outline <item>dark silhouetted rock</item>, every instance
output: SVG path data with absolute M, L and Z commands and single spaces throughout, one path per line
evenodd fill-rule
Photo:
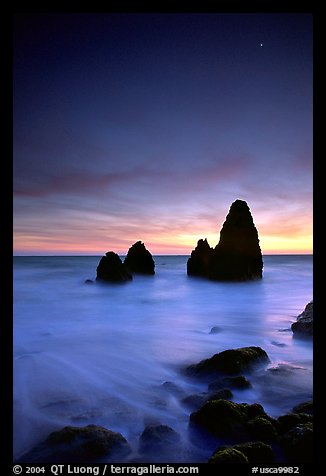
M 236 200 L 231 206 L 220 233 L 220 239 L 218 244 L 213 251 L 209 269 L 209 278 L 215 280 L 221 280 L 242 281 L 262 278 L 263 261 L 259 243 L 258 233 L 248 206 L 246 202 L 241 200 Z
M 280 434 L 284 434 L 296 426 L 300 424 L 311 423 L 313 422 L 313 416 L 306 413 L 298 413 L 290 412 L 290 413 L 283 415 L 279 416 L 277 420 L 278 422 L 279 428 L 279 432 Z
M 94 282 L 94 281 L 90 279 L 86 279 L 85 282 L 85 284 L 93 284 Z
M 294 407 L 293 407 L 292 411 L 295 413 L 304 413 L 309 415 L 313 415 L 313 400 L 310 400 L 299 404 Z
M 150 275 L 155 275 L 155 265 L 154 260 L 150 252 L 146 248 L 144 244 L 140 241 L 138 241 L 129 249 L 126 257 L 124 263 L 127 268 L 129 272 Z
M 209 245 L 206 239 L 200 239 L 197 244 L 196 248 L 191 252 L 191 255 L 187 262 L 187 275 L 207 277 L 209 272 L 209 267 L 212 254 L 213 250 Z
M 268 363 L 270 360 L 266 352 L 261 347 L 250 346 L 252 347 L 246 347 L 226 350 L 216 354 L 211 358 L 203 360 L 197 364 L 194 364 L 186 368 L 186 373 L 190 375 L 197 376 L 220 373 L 231 374 L 236 374 L 249 369 L 253 366 L 260 363 Z
M 246 202 L 241 200 L 236 200 L 231 206 L 228 214 L 220 232 L 220 241 L 213 250 L 205 240 L 199 240 L 196 248 L 192 252 L 187 264 L 187 275 L 201 276 L 218 281 L 242 281 L 258 279 L 262 279 L 263 262 L 257 230 L 254 224 L 250 210 Z
M 313 425 L 311 422 L 298 424 L 282 436 L 280 440 L 284 453 L 289 461 L 295 464 L 302 463 L 311 463 L 313 460 Z
M 306 306 L 303 312 L 297 317 L 297 321 L 290 326 L 295 336 L 302 336 L 313 337 L 313 300 L 306 305 Z
M 271 422 L 271 417 L 265 418 L 265 416 L 257 416 L 249 421 L 247 425 L 248 431 L 250 433 L 251 437 L 257 440 L 269 441 L 270 442 L 275 441 L 278 437 L 278 432 L 276 426 L 278 429 L 278 422 L 275 420 Z
M 19 462 L 34 463 L 40 462 L 45 463 L 98 462 L 101 458 L 105 457 L 109 460 L 119 461 L 119 458 L 125 456 L 131 452 L 128 442 L 121 434 L 96 425 L 89 425 L 84 427 L 75 427 L 69 426 L 65 427 L 61 430 L 51 433 L 47 439 L 21 458 Z
M 125 282 L 133 278 L 132 277 L 118 255 L 111 251 L 105 254 L 101 259 L 97 268 L 97 275 L 96 280 L 116 283 L 121 282 Z

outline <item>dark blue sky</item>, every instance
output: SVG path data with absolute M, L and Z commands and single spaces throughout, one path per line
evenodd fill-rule
M 16 254 L 80 253 L 101 254 L 110 249 L 125 253 L 132 243 L 141 238 L 153 253 L 189 253 L 199 238 L 207 237 L 212 247 L 218 242 L 220 230 L 231 203 L 238 198 L 248 201 L 258 230 L 263 252 L 312 252 L 312 99 L 313 89 L 312 14 L 240 14 L 232 13 L 152 14 L 16 14 L 14 25 L 14 245 Z

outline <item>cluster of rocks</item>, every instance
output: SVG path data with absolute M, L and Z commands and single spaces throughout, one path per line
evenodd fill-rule
M 155 274 L 155 263 L 151 253 L 147 250 L 145 246 L 141 241 L 138 241 L 130 247 L 123 263 L 119 255 L 112 251 L 107 252 L 101 259 L 96 270 L 97 274 L 96 279 L 97 281 L 118 283 L 121 282 L 125 282 L 131 280 L 134 274 L 153 275 Z
M 305 402 L 293 408 L 291 412 L 281 416 L 276 419 L 268 415 L 260 404 L 237 403 L 230 400 L 230 394 L 222 397 L 222 393 L 227 391 L 229 386 L 239 389 L 249 388 L 252 384 L 240 372 L 252 370 L 258 365 L 267 364 L 270 360 L 266 352 L 259 347 L 245 347 L 243 348 L 226 350 L 185 369 L 188 375 L 197 378 L 205 378 L 209 383 L 205 402 L 201 402 L 200 406 L 190 414 L 190 426 L 200 431 L 206 431 L 217 439 L 222 440 L 227 444 L 218 447 L 209 459 L 208 463 L 247 463 L 254 464 L 281 463 L 301 463 L 312 462 L 313 420 L 313 401 Z M 214 381 L 217 376 L 218 380 Z
M 303 312 L 297 317 L 297 321 L 292 324 L 291 328 L 295 336 L 302 337 L 313 337 L 313 300 L 306 305 L 306 306 Z
M 46 439 L 20 458 L 16 463 L 80 463 L 118 462 L 125 461 L 132 453 L 132 448 L 126 439 L 118 432 L 114 432 L 101 426 L 95 425 L 88 425 L 83 427 L 67 426 L 60 430 L 51 433 Z M 138 453 L 141 459 L 147 460 L 147 452 L 158 456 L 175 447 L 180 441 L 180 436 L 177 432 L 167 425 L 156 423 L 151 423 L 146 426 L 139 438 L 139 442 Z
M 264 366 L 271 362 L 266 352 L 258 346 L 224 350 L 196 364 L 187 366 L 184 370 L 188 377 L 207 380 L 209 391 L 184 397 L 177 386 L 169 381 L 161 385 L 162 389 L 179 397 L 180 403 L 192 409 L 189 418 L 189 431 L 193 442 L 203 441 L 202 436 L 207 433 L 216 443 L 216 447 L 206 462 L 216 464 L 222 463 L 277 464 L 298 464 L 312 462 L 313 420 L 313 401 L 308 401 L 296 406 L 288 413 L 275 418 L 268 415 L 260 404 L 237 403 L 231 400 L 233 396 L 232 389 L 243 390 L 251 387 L 251 382 L 241 373 L 253 371 L 257 366 Z M 177 463 L 182 450 L 182 439 L 179 433 L 169 426 L 156 422 L 146 425 L 139 437 L 136 456 L 128 442 L 121 434 L 96 425 L 80 427 L 68 426 L 49 435 L 47 439 L 19 459 L 18 463 L 71 463 L 75 462 L 82 463 L 117 462 L 125 461 L 130 462 L 163 461 L 172 456 Z
M 198 276 L 217 281 L 242 281 L 258 279 L 262 279 L 263 262 L 261 250 L 259 244 L 258 232 L 254 224 L 250 210 L 246 202 L 241 200 L 236 200 L 231 206 L 228 214 L 220 232 L 220 239 L 215 248 L 211 248 L 206 239 L 200 239 L 187 262 L 187 274 L 193 276 Z

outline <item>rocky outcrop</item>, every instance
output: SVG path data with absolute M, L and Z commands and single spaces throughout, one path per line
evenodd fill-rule
M 258 279 L 262 278 L 263 263 L 261 250 L 259 244 L 258 232 L 254 224 L 250 210 L 246 202 L 241 200 L 236 200 L 231 206 L 220 233 L 220 240 L 216 247 L 212 250 L 206 240 L 199 240 L 196 249 L 192 252 L 187 264 L 187 271 L 188 275 L 199 276 L 203 276 L 212 280 L 221 281 L 242 281 Z
M 190 414 L 190 426 L 199 429 L 205 429 L 218 440 L 223 439 L 229 446 L 219 446 L 208 461 L 209 463 L 238 462 L 248 462 L 254 465 L 276 461 L 284 463 L 305 463 L 312 462 L 313 416 L 304 411 L 312 411 L 312 401 L 305 402 L 293 408 L 292 412 L 281 416 L 276 419 L 268 415 L 260 404 L 256 403 L 252 404 L 231 402 L 221 399 L 206 402 L 202 407 Z M 297 408 L 301 413 L 293 413 Z M 243 457 L 238 452 L 242 453 Z
M 313 301 L 310 301 L 306 306 L 303 312 L 297 317 L 297 321 L 292 324 L 291 328 L 295 336 L 300 336 L 313 337 Z
M 119 461 L 120 458 L 129 454 L 131 449 L 127 441 L 121 434 L 96 425 L 90 425 L 83 427 L 76 427 L 68 426 L 58 431 L 51 433 L 46 440 L 37 446 L 31 451 L 20 458 L 20 462 L 29 463 L 35 463 L 39 462 L 46 463 L 65 463 L 98 462 L 102 457 L 106 457 L 108 461 Z
M 209 268 L 212 254 L 213 250 L 209 245 L 206 239 L 200 239 L 197 244 L 196 248 L 191 252 L 191 255 L 187 262 L 187 275 L 197 276 L 208 277 L 209 273 Z
M 249 369 L 257 364 L 271 362 L 266 352 L 261 347 L 250 346 L 252 347 L 246 347 L 226 350 L 212 356 L 211 358 L 203 360 L 197 364 L 194 364 L 187 367 L 186 372 L 189 375 L 198 377 L 223 373 L 233 375 Z
M 99 281 L 118 283 L 119 282 L 125 282 L 132 279 L 132 277 L 118 255 L 112 251 L 108 251 L 101 259 L 97 268 L 97 275 L 96 280 Z
M 131 246 L 124 261 L 124 264 L 130 273 L 136 273 L 150 275 L 155 275 L 155 263 L 151 253 L 147 250 L 145 246 L 141 241 L 137 241 L 136 243 Z

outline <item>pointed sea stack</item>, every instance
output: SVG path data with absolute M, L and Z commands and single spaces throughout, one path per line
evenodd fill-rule
M 259 243 L 258 233 L 248 206 L 246 202 L 241 200 L 236 200 L 231 206 L 220 233 L 220 240 L 217 246 L 213 250 L 209 245 L 206 239 L 198 241 L 197 246 L 192 252 L 187 264 L 187 275 L 200 276 L 217 281 L 242 281 L 258 279 L 262 278 L 263 261 Z
M 220 233 L 220 241 L 213 251 L 209 267 L 209 278 L 213 280 L 242 281 L 258 279 L 262 278 L 263 263 L 261 250 L 259 244 L 258 232 L 254 224 L 250 210 L 246 202 L 241 200 L 236 200 L 231 206 Z
M 96 280 L 99 281 L 111 282 L 115 283 L 120 282 L 125 282 L 132 279 L 132 277 L 118 255 L 112 251 L 105 254 L 101 259 L 97 268 L 97 275 Z
M 136 273 L 150 275 L 155 275 L 155 265 L 154 260 L 150 252 L 146 248 L 144 244 L 140 241 L 138 241 L 131 246 L 124 261 L 124 264 L 130 273 Z
M 209 272 L 209 266 L 213 250 L 209 245 L 206 239 L 200 239 L 197 244 L 196 248 L 191 252 L 191 256 L 187 262 L 187 275 L 207 277 Z

